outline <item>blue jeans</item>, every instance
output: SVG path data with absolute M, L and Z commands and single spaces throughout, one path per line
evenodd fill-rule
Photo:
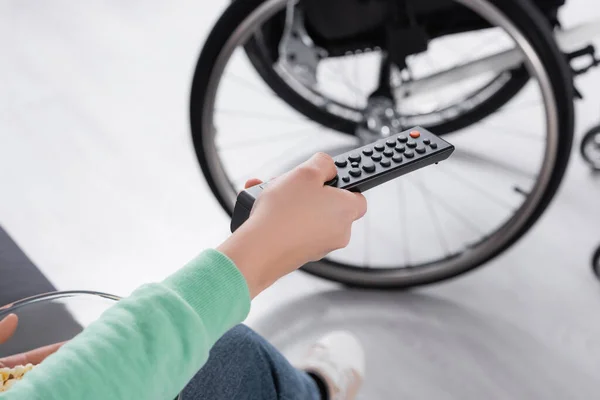
M 321 399 L 320 390 L 316 382 L 310 375 L 291 366 L 281 353 L 263 338 L 249 328 L 243 325 L 238 325 L 226 333 L 211 349 L 208 361 L 190 382 L 183 392 L 183 400 L 226 400 L 230 399 L 241 400 L 273 400 L 277 399 L 286 400 L 316 400 Z

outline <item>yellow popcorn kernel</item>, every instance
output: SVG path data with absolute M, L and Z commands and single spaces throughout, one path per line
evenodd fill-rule
M 4 368 L 0 369 L 0 393 L 7 391 L 16 381 L 20 380 L 30 371 L 35 367 L 31 364 L 28 364 L 24 366 L 22 365 L 16 366 L 13 368 Z
M 7 368 L 0 368 L 0 382 L 6 381 L 11 373 L 11 369 Z
M 26 371 L 24 366 L 20 365 L 16 366 L 15 366 L 14 370 L 13 375 L 15 378 L 20 378 Z

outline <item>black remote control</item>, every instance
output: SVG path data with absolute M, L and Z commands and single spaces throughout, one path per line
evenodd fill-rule
M 423 128 L 416 127 L 411 129 L 388 137 L 346 153 L 339 155 L 334 158 L 338 173 L 336 177 L 324 184 L 343 189 L 358 192 L 363 192 L 388 181 L 421 168 L 447 159 L 454 150 L 454 146 Z M 268 183 L 264 183 L 245 190 L 238 195 L 231 223 L 231 231 L 233 232 L 247 220 L 256 199 Z

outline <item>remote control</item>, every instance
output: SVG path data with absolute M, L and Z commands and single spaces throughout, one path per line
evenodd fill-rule
M 429 165 L 445 160 L 454 152 L 454 146 L 420 126 L 415 128 L 384 138 L 346 153 L 333 157 L 338 171 L 337 176 L 324 184 L 343 189 L 358 192 L 363 192 L 388 181 Z M 244 190 L 238 195 L 231 223 L 231 231 L 233 232 L 247 220 L 256 199 L 268 184 L 268 182 Z

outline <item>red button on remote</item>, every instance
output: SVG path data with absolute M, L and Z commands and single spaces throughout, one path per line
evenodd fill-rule
M 410 137 L 414 139 L 419 138 L 420 136 L 420 132 L 418 131 L 411 131 L 410 133 Z

